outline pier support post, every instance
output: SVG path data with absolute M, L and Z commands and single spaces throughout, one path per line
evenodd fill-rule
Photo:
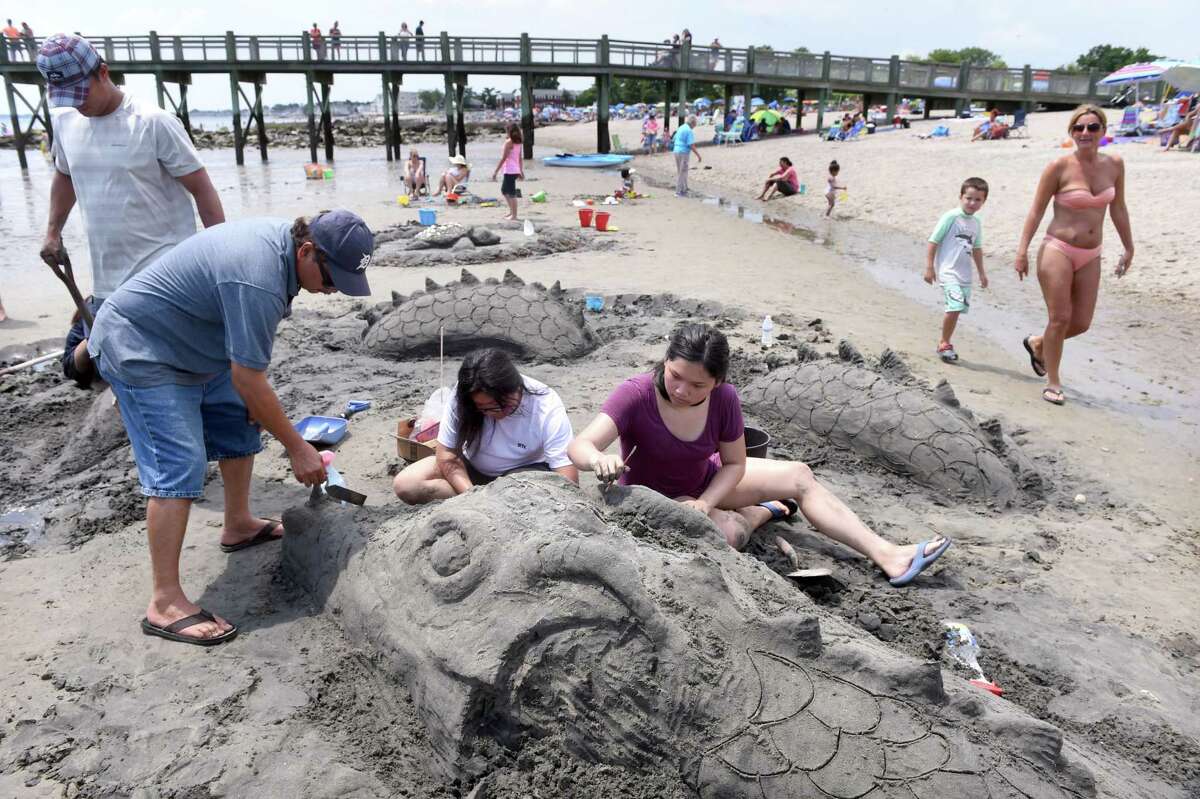
M 724 107 L 724 114 L 728 115 L 732 108 L 733 103 L 734 89 L 733 85 L 728 83 L 724 85 Z
M 899 110 L 900 74 L 900 60 L 898 55 L 892 55 L 890 59 L 889 68 L 889 91 L 887 97 L 887 114 L 889 122 L 895 118 Z
M 824 87 L 819 90 L 818 97 L 817 122 L 817 129 L 818 133 L 823 135 L 826 128 L 824 122 L 824 112 L 830 98 L 830 90 Z
M 28 164 L 25 152 L 25 134 L 21 129 L 16 104 L 15 90 L 11 79 L 5 75 L 5 88 L 10 114 L 10 119 L 14 146 L 17 151 L 20 168 L 24 171 L 28 169 Z
M 305 73 L 306 87 L 306 96 L 308 124 L 310 159 L 312 163 L 317 163 L 317 132 L 314 105 L 314 96 L 313 73 L 310 71 Z
M 454 107 L 455 88 L 451 73 L 445 73 L 444 78 L 444 101 L 446 120 L 446 131 L 449 156 L 454 156 L 456 152 L 456 131 Z
M 386 159 L 389 162 L 394 160 L 392 123 L 391 114 L 391 94 L 389 76 L 386 71 L 382 73 L 382 95 L 381 93 Z
M 45 85 L 43 83 L 38 85 L 39 93 L 40 97 L 39 106 L 43 111 L 42 123 L 45 129 L 47 151 L 51 150 L 53 146 L 54 134 L 51 119 L 49 102 Z
M 662 134 L 664 142 L 670 142 L 670 112 L 671 100 L 673 92 L 673 82 L 669 80 L 665 82 L 664 108 L 662 114 Z
M 687 104 L 688 80 L 685 78 L 681 78 L 678 82 L 678 98 L 677 127 L 683 125 L 686 119 L 687 113 Z
M 157 103 L 160 109 L 167 110 L 164 81 L 161 72 L 155 72 L 154 76 L 155 80 Z
M 455 97 L 456 111 L 455 132 L 458 154 L 465 157 L 467 139 L 465 127 L 465 110 L 464 95 L 467 79 L 466 74 L 459 74 L 455 84 Z
M 523 158 L 528 159 L 533 159 L 534 137 L 533 98 L 532 89 L 532 75 L 524 72 L 521 76 L 521 121 L 523 144 Z
M 802 128 L 804 109 L 805 90 L 802 88 L 797 88 L 796 121 L 795 131 L 798 133 L 802 132 Z
M 1033 96 L 1032 75 L 1032 67 L 1027 63 L 1023 68 L 1022 77 L 1022 90 L 1023 98 L 1021 104 L 1022 109 L 1028 113 L 1033 111 L 1036 104 Z
M 334 142 L 332 122 L 332 113 L 330 100 L 332 75 L 329 75 L 329 82 L 322 81 L 321 85 L 322 123 L 322 133 L 324 140 L 325 153 L 327 162 L 332 162 L 334 158 Z
M 244 165 L 244 140 L 241 119 L 241 104 L 239 96 L 239 79 L 237 71 L 230 71 L 230 83 L 232 107 L 232 128 L 234 139 L 236 165 L 240 166 Z
M 393 137 L 393 147 L 394 157 L 397 161 L 401 160 L 401 151 L 402 137 L 399 119 L 399 96 L 400 86 L 404 76 L 398 72 L 392 75 L 391 88 L 391 114 Z
M 609 153 L 611 149 L 610 133 L 609 129 L 611 97 L 611 79 L 608 73 L 596 76 L 597 90 L 597 153 Z
M 254 93 L 255 97 L 253 113 L 256 124 L 256 128 L 261 159 L 265 164 L 268 160 L 268 145 L 265 124 L 265 116 L 262 99 L 262 90 L 263 82 L 262 78 L 255 78 L 254 83 Z

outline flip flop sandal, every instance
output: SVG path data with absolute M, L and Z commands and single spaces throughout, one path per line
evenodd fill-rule
M 283 535 L 276 536 L 272 534 L 275 529 L 283 523 L 278 520 L 268 519 L 266 524 L 259 530 L 255 536 L 245 541 L 233 545 L 221 544 L 220 547 L 223 552 L 230 553 L 254 547 L 263 544 L 281 540 Z
M 1032 371 L 1039 377 L 1045 377 L 1046 371 L 1043 362 L 1037 358 L 1030 343 L 1031 335 L 1025 337 L 1023 341 L 1023 345 L 1029 355 L 1031 364 Z
M 212 646 L 229 641 L 236 637 L 239 631 L 236 626 L 218 636 L 203 638 L 181 634 L 181 631 L 201 623 L 215 621 L 215 616 L 202 608 L 199 613 L 181 619 L 169 625 L 161 627 L 149 622 L 148 618 L 143 618 L 141 622 L 142 631 L 146 635 L 160 637 L 170 641 L 201 646 Z
M 1056 391 L 1047 387 L 1042 390 L 1042 398 L 1049 403 L 1061 406 L 1065 404 L 1065 394 L 1061 391 Z
M 931 553 L 927 554 L 927 548 L 931 541 L 921 541 L 917 546 L 917 550 L 909 569 L 903 574 L 888 580 L 892 585 L 898 587 L 906 585 L 911 582 L 924 570 L 935 562 L 944 552 L 948 550 L 952 543 L 951 539 L 945 539 L 942 545 Z
M 762 507 L 766 508 L 770 512 L 772 517 L 771 521 L 792 519 L 799 511 L 798 503 L 792 499 L 782 499 L 757 503 Z M 787 508 L 786 512 L 775 507 L 775 503 L 781 503 Z

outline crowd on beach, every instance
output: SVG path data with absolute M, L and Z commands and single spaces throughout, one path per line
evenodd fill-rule
M 293 219 L 254 218 L 226 222 L 221 199 L 177 118 L 122 91 L 91 44 L 79 36 L 58 34 L 44 42 L 36 59 L 56 111 L 49 220 L 40 256 L 56 272 L 67 262 L 61 231 L 74 206 L 80 206 L 91 255 L 94 292 L 81 304 L 67 336 L 61 364 L 64 376 L 84 388 L 99 380 L 111 386 L 131 444 L 142 494 L 148 498 L 147 521 L 153 588 L 141 629 L 145 634 L 187 644 L 214 645 L 236 637 L 238 626 L 192 602 L 183 589 L 178 565 L 192 503 L 203 495 L 207 462 L 218 461 L 224 489 L 225 520 L 219 543 L 228 554 L 280 540 L 284 524 L 251 512 L 250 480 L 264 429 L 283 445 L 297 482 L 315 488 L 328 479 L 322 456 L 293 426 L 266 376 L 277 328 L 299 292 L 366 297 L 375 238 L 360 216 L 344 208 Z M 729 378 L 733 358 L 726 335 L 708 324 L 686 324 L 675 329 L 656 367 L 616 385 L 594 419 L 576 434 L 556 389 L 526 376 L 503 350 L 483 347 L 465 357 L 439 422 L 435 456 L 410 464 L 392 484 L 399 500 L 413 505 L 446 499 L 516 471 L 550 471 L 578 484 L 581 472 L 592 471 L 601 483 L 645 486 L 707 517 L 730 546 L 741 549 L 763 523 L 801 514 L 820 532 L 871 560 L 894 586 L 909 585 L 952 546 L 949 539 L 933 533 L 910 545 L 893 543 L 872 530 L 801 462 L 748 457 L 740 400 Z M 1037 254 L 1037 274 L 1049 313 L 1044 332 L 1024 338 L 1032 369 L 1047 380 L 1042 398 L 1059 406 L 1065 401 L 1059 370 L 1064 341 L 1088 330 L 1099 286 L 1101 224 L 1109 208 L 1125 249 L 1117 274 L 1131 267 L 1133 251 L 1121 158 L 1098 151 L 1107 123 L 1102 109 L 1083 105 L 1067 126 L 1075 148 L 1045 167 L 1027 218 L 1014 266 L 1021 280 L 1029 273 L 1028 247 L 1052 201 L 1053 219 Z M 979 210 L 988 199 L 988 182 L 974 176 L 963 181 L 956 206 L 942 215 L 929 239 L 924 278 L 942 289 L 946 304 L 937 356 L 956 360 L 951 338 L 960 315 L 968 311 L 974 272 L 986 288 Z M 517 182 L 524 177 L 520 127 L 512 126 L 492 178 L 501 176 L 510 219 L 517 216 Z M 699 157 L 690 116 L 671 143 L 684 196 L 690 157 Z M 785 156 L 763 186 L 761 199 L 797 193 L 795 165 Z M 471 166 L 454 158 L 436 186 L 439 194 L 465 190 Z M 429 186 L 415 149 L 406 163 L 405 184 L 413 194 Z M 835 160 L 826 180 L 830 211 L 842 185 Z M 107 150 L 116 142 L 138 151 L 135 158 L 113 160 Z

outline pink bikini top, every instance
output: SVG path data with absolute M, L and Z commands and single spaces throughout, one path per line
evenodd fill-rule
M 1078 189 L 1060 192 L 1055 195 L 1055 201 L 1064 206 L 1071 209 L 1102 208 L 1111 203 L 1115 197 L 1115 187 L 1111 187 L 1095 195 L 1089 189 Z

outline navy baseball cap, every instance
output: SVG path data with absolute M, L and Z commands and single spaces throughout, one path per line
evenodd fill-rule
M 318 214 L 309 224 L 310 233 L 316 245 L 326 257 L 330 276 L 339 292 L 352 296 L 366 296 L 371 294 L 365 272 L 370 263 L 374 245 L 374 236 L 362 218 L 349 210 L 336 209 Z
M 55 34 L 44 41 L 37 55 L 37 67 L 47 84 L 49 101 L 53 106 L 78 108 L 85 102 L 88 92 L 90 75 L 100 66 L 101 59 L 94 47 L 86 39 L 75 35 Z

